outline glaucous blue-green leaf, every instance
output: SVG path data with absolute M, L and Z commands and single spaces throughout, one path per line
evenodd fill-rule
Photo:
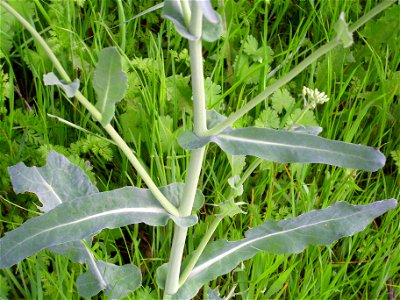
M 76 92 L 79 88 L 79 83 L 80 85 L 79 79 L 76 79 L 70 83 L 66 83 L 63 81 L 58 79 L 58 77 L 52 72 L 51 72 L 44 75 L 43 78 L 44 83 L 46 86 L 50 86 L 54 85 L 58 86 L 64 90 L 68 98 L 73 98 Z
M 67 202 L 82 196 L 98 193 L 97 187 L 92 184 L 87 176 L 81 168 L 71 162 L 65 157 L 54 151 L 49 151 L 47 158 L 47 164 L 42 167 L 28 167 L 22 162 L 8 168 L 11 179 L 15 193 L 31 192 L 36 194 L 43 206 L 38 208 L 44 212 L 47 212 L 64 202 Z
M 197 221 L 197 215 L 182 218 L 173 216 L 166 211 L 153 196 L 150 190 L 141 188 L 126 187 L 116 190 L 88 195 L 61 204 L 43 215 L 29 220 L 16 229 L 7 233 L 0 241 L 0 268 L 6 268 L 11 266 L 23 259 L 43 249 L 68 242 L 77 241 L 87 238 L 105 228 L 115 228 L 141 222 L 154 226 L 164 226 L 171 219 L 180 226 L 188 227 L 194 225 Z M 159 189 L 167 195 L 168 187 Z
M 80 296 L 89 298 L 98 294 L 101 290 L 105 290 L 105 295 L 111 299 L 120 299 L 127 296 L 141 285 L 141 273 L 139 268 L 133 265 L 128 264 L 121 266 L 116 265 L 99 260 L 95 261 L 98 272 L 99 271 L 104 282 L 100 284 L 93 271 L 87 272 L 79 276 L 77 280 L 78 292 Z
M 220 15 L 213 9 L 211 4 L 209 0 L 204 0 L 202 1 L 198 1 L 199 6 L 198 7 L 202 12 L 203 16 L 202 27 L 202 39 L 210 42 L 214 41 L 218 39 L 222 33 L 222 19 Z M 200 37 L 193 35 L 189 30 L 185 22 L 183 8 L 181 1 L 173 0 L 165 0 L 162 15 L 165 18 L 173 22 L 176 30 L 180 35 L 190 40 L 198 40 Z M 189 1 L 190 3 L 190 10 L 194 9 L 193 1 Z
M 54 246 L 47 248 L 49 250 L 53 252 L 64 256 L 74 262 L 78 262 L 82 264 L 86 262 L 87 258 L 87 249 L 85 245 L 82 241 L 72 241 L 74 242 L 70 242 Z M 92 243 L 93 237 L 88 237 L 84 239 L 87 245 L 92 245 Z
M 335 30 L 337 35 L 336 38 L 337 39 L 341 42 L 344 48 L 350 47 L 353 43 L 353 38 L 352 33 L 348 30 L 348 25 L 345 20 L 345 13 L 341 12 L 339 19 L 335 24 L 334 27 Z
M 121 100 L 125 94 L 127 87 L 127 76 L 122 70 L 121 58 L 120 55 L 115 47 L 109 47 L 102 50 L 99 55 L 99 60 L 96 66 L 93 77 L 93 85 L 97 98 L 96 108 L 99 110 L 102 115 L 102 124 L 106 125 L 110 123 L 115 113 L 115 104 Z
M 210 243 L 200 257 L 197 263 L 189 275 L 186 281 L 174 295 L 174 299 L 192 299 L 204 284 L 216 278 L 233 270 L 239 263 L 252 257 L 262 251 L 277 254 L 298 253 L 304 250 L 306 246 L 317 245 L 329 245 L 340 238 L 353 235 L 362 230 L 377 217 L 397 206 L 397 202 L 394 198 L 365 205 L 352 205 L 345 202 L 340 202 L 325 209 L 312 211 L 294 218 L 277 221 L 269 220 L 261 225 L 247 231 L 244 239 L 234 241 L 220 240 Z M 165 265 L 157 270 L 158 277 L 157 281 L 162 288 L 164 279 Z M 183 268 L 190 258 L 189 256 L 184 262 Z
M 322 163 L 347 168 L 361 169 L 367 171 L 375 171 L 384 166 L 385 162 L 385 157 L 381 152 L 371 147 L 364 146 L 326 139 L 315 135 L 283 130 L 277 130 L 265 128 L 248 127 L 236 129 L 228 129 L 215 136 L 203 137 L 199 137 L 192 133 L 187 132 L 180 136 L 178 140 L 179 144 L 185 149 L 194 149 L 199 148 L 210 142 L 215 142 L 226 152 L 233 155 L 251 155 L 276 162 L 287 163 L 292 162 L 315 163 Z
M 223 297 L 221 299 L 220 294 L 217 286 L 215 289 L 208 288 L 207 292 L 208 300 L 224 300 L 227 298 Z

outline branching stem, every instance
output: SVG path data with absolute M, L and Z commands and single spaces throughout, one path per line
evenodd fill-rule
M 109 124 L 104 126 L 105 129 L 116 144 L 122 151 L 125 154 L 132 165 L 136 170 L 160 204 L 170 213 L 176 216 L 179 216 L 178 209 L 163 195 L 149 175 L 143 167 L 127 144 L 113 127 Z M 2 6 L 9 12 L 31 33 L 33 37 L 42 47 L 50 59 L 64 81 L 68 83 L 72 81 L 64 69 L 60 62 L 45 41 L 31 24 L 24 19 L 18 12 L 13 9 L 10 5 L 1 0 L 0 5 Z M 101 123 L 102 117 L 101 113 L 96 108 L 80 91 L 77 91 L 75 96 L 78 100 L 92 115 L 95 119 Z
M 194 110 L 194 132 L 201 137 L 207 131 L 206 120 L 206 110 L 204 84 L 202 46 L 201 39 L 194 41 L 189 41 L 189 45 L 191 69 Z M 171 250 L 167 278 L 165 288 L 165 299 L 171 298 L 171 295 L 175 294 L 179 287 L 179 279 L 183 254 L 187 232 L 187 228 L 183 228 L 175 224 L 174 236 Z M 201 172 L 203 159 L 205 152 L 205 147 L 192 151 L 186 178 L 182 202 L 179 208 L 179 212 L 181 216 L 187 216 L 191 214 L 198 183 Z M 200 38 L 202 25 L 202 14 L 197 2 L 195 0 L 192 5 L 190 24 L 190 33 Z

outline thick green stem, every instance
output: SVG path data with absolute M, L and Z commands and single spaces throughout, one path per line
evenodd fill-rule
M 108 133 L 117 145 L 123 152 L 151 191 L 155 197 L 166 210 L 170 213 L 177 216 L 179 215 L 177 208 L 175 208 L 161 192 L 143 167 L 137 159 L 130 148 L 113 127 L 109 124 L 103 127 Z M 31 24 L 30 24 L 16 11 L 8 4 L 1 0 L 0 5 L 2 6 L 9 12 L 31 33 L 33 37 L 43 48 L 64 81 L 68 83 L 72 81 L 57 58 L 45 41 Z M 97 121 L 101 122 L 102 118 L 101 114 L 79 90 L 74 94 L 77 99 L 92 115 Z
M 194 41 L 189 41 L 189 46 L 191 66 L 192 85 L 194 108 L 194 132 L 201 137 L 207 131 L 206 120 L 206 110 L 204 84 L 203 67 L 202 46 L 201 39 Z M 182 228 L 175 224 L 173 241 L 171 249 L 167 278 L 165 288 L 165 299 L 171 298 L 171 295 L 175 294 L 179 287 L 179 281 L 181 265 L 187 232 L 187 228 Z M 182 202 L 179 208 L 180 215 L 185 216 L 190 215 L 193 205 L 196 191 L 202 167 L 202 164 L 205 152 L 205 147 L 192 151 L 188 169 L 186 179 Z M 202 14 L 197 2 L 193 2 L 190 23 L 190 32 L 196 36 L 201 36 L 202 18 Z

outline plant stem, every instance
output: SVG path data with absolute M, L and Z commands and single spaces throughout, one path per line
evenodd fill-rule
M 201 137 L 207 131 L 206 120 L 206 111 L 204 85 L 203 67 L 202 46 L 201 39 L 194 41 L 189 41 L 189 45 L 191 68 L 192 84 L 194 108 L 194 132 Z M 165 286 L 165 299 L 169 298 L 179 290 L 179 280 L 181 265 L 187 232 L 187 228 L 183 228 L 175 224 L 173 241 L 171 249 L 167 278 Z M 188 169 L 187 168 L 186 183 L 184 189 L 182 201 L 179 208 L 179 212 L 181 216 L 186 216 L 191 214 L 196 191 L 202 167 L 202 164 L 205 152 L 205 147 L 192 151 Z M 197 2 L 192 3 L 192 9 L 190 23 L 190 32 L 196 36 L 201 36 L 202 20 L 202 14 Z
M 204 250 L 211 238 L 213 234 L 224 217 L 224 215 L 217 215 L 213 221 L 205 234 L 202 239 L 200 243 L 194 252 L 185 268 L 182 273 L 179 280 L 179 285 L 182 286 L 189 276 L 191 271 L 192 271 Z
M 206 136 L 216 135 L 231 125 L 249 111 L 268 97 L 273 93 L 291 80 L 319 58 L 327 53 L 340 44 L 340 42 L 335 38 L 318 49 L 290 71 L 290 72 L 269 86 L 262 92 L 237 111 L 233 113 L 225 120 L 213 128 L 206 132 Z M 379 13 L 384 10 L 395 2 L 395 0 L 386 0 L 378 5 L 350 26 L 349 27 L 349 31 L 353 33 L 355 31 Z
M 156 185 L 147 172 L 133 153 L 131 149 L 117 132 L 112 125 L 109 124 L 104 126 L 104 128 L 116 144 L 126 156 L 139 175 L 143 180 L 147 186 L 154 196 L 167 211 L 173 215 L 179 216 L 179 212 L 175 206 L 171 204 L 165 196 L 161 192 Z
M 140 163 L 132 151 L 126 143 L 113 127 L 109 123 L 108 125 L 103 126 L 119 148 L 121 149 L 148 187 L 155 197 L 168 212 L 176 216 L 179 215 L 178 209 L 169 202 L 167 198 L 163 195 L 154 182 Z M 8 4 L 1 0 L 0 5 L 2 6 L 9 12 L 31 33 L 33 37 L 43 48 L 64 81 L 68 83 L 72 81 L 57 58 L 45 41 L 31 24 L 30 24 L 16 11 Z M 78 100 L 92 115 L 97 121 L 101 123 L 102 117 L 101 113 L 96 108 L 80 91 L 76 91 L 75 96 Z

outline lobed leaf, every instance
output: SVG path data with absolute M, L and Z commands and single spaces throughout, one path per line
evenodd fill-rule
M 81 168 L 71 162 L 65 157 L 54 151 L 49 151 L 47 158 L 47 164 L 42 167 L 27 167 L 23 162 L 8 168 L 11 179 L 15 193 L 31 192 L 36 194 L 43 206 L 38 208 L 44 212 L 47 212 L 64 202 L 67 202 L 83 196 L 98 193 L 97 187 L 92 184 L 87 176 Z
M 125 187 L 112 191 L 87 195 L 61 204 L 43 215 L 29 220 L 16 229 L 7 233 L 0 241 L 0 268 L 8 268 L 23 259 L 43 249 L 69 242 L 82 240 L 96 233 L 105 228 L 115 228 L 141 222 L 154 226 L 163 226 L 171 219 L 178 224 L 185 227 L 194 225 L 197 221 L 197 216 L 193 215 L 185 218 L 181 218 L 170 215 L 159 203 L 148 189 L 129 187 Z M 179 190 L 183 188 L 183 184 L 173 184 L 160 189 L 168 198 L 171 191 L 177 195 Z
M 93 86 L 98 100 L 96 106 L 102 115 L 102 124 L 106 125 L 110 123 L 115 113 L 115 104 L 123 98 L 127 88 L 127 76 L 122 70 L 121 58 L 116 48 L 114 47 L 109 47 L 104 49 L 100 52 L 99 59 L 93 77 Z
M 70 83 L 66 83 L 59 79 L 58 78 L 53 72 L 49 72 L 51 73 L 44 74 L 43 78 L 44 84 L 47 86 L 51 85 L 50 86 L 54 85 L 58 86 L 64 90 L 68 98 L 73 98 L 76 92 L 79 88 L 79 83 L 80 85 L 79 79 L 76 79 Z
M 142 275 L 139 268 L 133 265 L 128 264 L 121 266 L 116 265 L 99 260 L 98 259 L 95 263 L 105 282 L 105 286 L 102 286 L 92 272 L 87 272 L 79 276 L 77 280 L 78 291 L 79 295 L 87 298 L 92 297 L 99 293 L 100 291 L 105 289 L 106 296 L 112 299 L 120 299 L 127 296 L 141 286 Z
M 233 155 L 251 155 L 276 162 L 287 163 L 292 162 L 315 163 L 322 163 L 347 168 L 361 169 L 367 171 L 375 171 L 382 167 L 385 163 L 385 157 L 381 152 L 373 148 L 359 145 L 330 140 L 311 134 L 282 130 L 277 130 L 265 128 L 247 127 L 238 129 L 228 129 L 215 136 L 203 137 L 198 137 L 193 133 L 187 132 L 180 136 L 178 140 L 179 144 L 185 149 L 194 149 L 202 147 L 209 142 L 213 142 L 217 144 L 226 152 Z
M 329 245 L 340 238 L 353 235 L 362 230 L 377 217 L 398 205 L 396 199 L 390 199 L 366 205 L 352 205 L 345 202 L 340 202 L 325 209 L 312 211 L 294 218 L 278 221 L 269 220 L 263 224 L 246 232 L 244 239 L 234 241 L 220 240 L 210 243 L 205 250 L 186 281 L 174 295 L 174 299 L 190 299 L 195 296 L 201 287 L 206 283 L 233 270 L 239 263 L 252 257 L 262 251 L 277 254 L 298 253 L 304 250 L 306 246 L 317 245 Z M 165 264 L 158 272 L 158 276 L 162 276 L 165 268 Z M 191 258 L 185 260 L 184 265 Z

